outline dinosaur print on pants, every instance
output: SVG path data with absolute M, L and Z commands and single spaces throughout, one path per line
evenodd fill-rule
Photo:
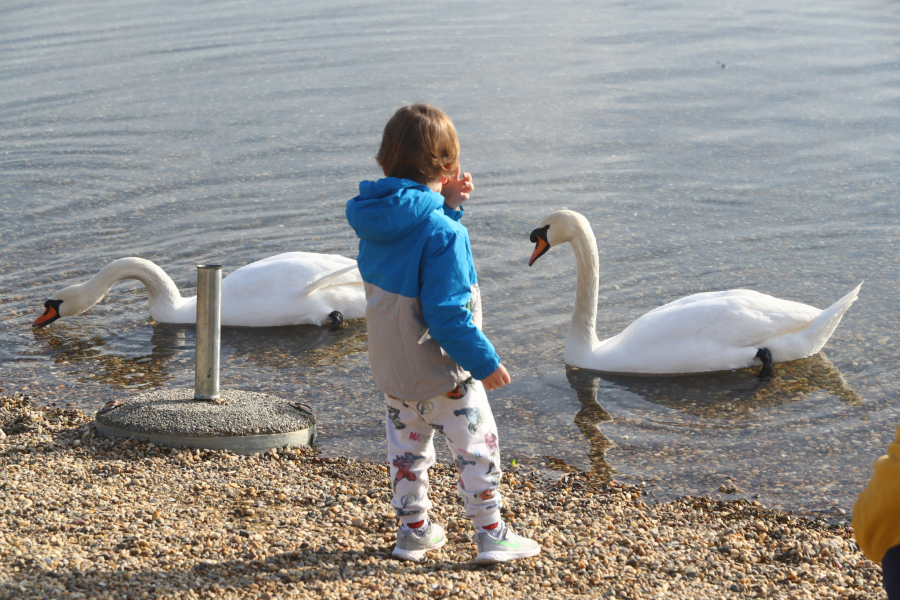
M 406 428 L 406 426 L 399 418 L 400 410 L 392 407 L 387 407 L 390 419 L 398 430 Z
M 424 459 L 424 456 L 418 456 L 410 452 L 406 452 L 402 455 L 397 455 L 392 462 L 393 466 L 397 468 L 397 472 L 393 483 L 395 488 L 398 482 L 403 479 L 406 479 L 410 481 L 416 481 L 416 475 L 410 470 L 416 460 Z
M 459 416 L 464 415 L 469 422 L 468 429 L 471 434 L 477 433 L 479 426 L 484 423 L 484 416 L 482 410 L 476 407 L 468 407 L 457 410 L 454 410 L 454 415 Z
M 499 448 L 497 435 L 492 432 L 487 432 L 484 436 L 485 444 L 487 447 L 490 454 L 493 454 L 499 451 Z

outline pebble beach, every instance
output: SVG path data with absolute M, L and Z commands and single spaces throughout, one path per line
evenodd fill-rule
M 164 448 L 136 441 L 104 439 L 92 428 L 92 417 L 72 407 L 39 406 L 33 399 L 16 392 L 0 400 L 0 599 L 298 598 L 566 598 L 575 596 L 613 598 L 882 598 L 880 566 L 869 561 L 856 549 L 851 528 L 776 511 L 746 500 L 724 501 L 692 496 L 654 505 L 643 488 L 579 472 L 552 480 L 524 466 L 509 466 L 503 480 L 504 517 L 518 532 L 540 541 L 544 552 L 535 558 L 490 567 L 476 567 L 473 535 L 455 491 L 456 472 L 451 465 L 436 464 L 432 471 L 433 519 L 446 527 L 450 543 L 418 564 L 390 558 L 397 525 L 391 506 L 387 465 L 323 457 L 309 449 L 286 449 L 244 457 L 229 452 Z

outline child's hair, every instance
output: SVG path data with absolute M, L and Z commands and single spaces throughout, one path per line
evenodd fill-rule
M 439 178 L 448 176 L 456 169 L 459 156 L 459 144 L 454 125 L 446 114 L 437 108 L 425 103 L 419 103 L 397 109 L 385 127 L 380 148 L 376 156 L 377 163 L 384 169 L 386 176 L 412 180 L 425 185 Z

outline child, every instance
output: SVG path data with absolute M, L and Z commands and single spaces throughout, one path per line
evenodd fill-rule
M 459 473 L 458 490 L 466 506 L 466 513 L 477 528 L 478 563 L 494 563 L 532 556 L 541 552 L 538 543 L 515 534 L 500 518 L 502 502 L 498 488 L 501 476 L 497 431 L 485 392 L 511 382 L 491 343 L 482 332 L 480 297 L 467 231 L 459 222 L 464 212 L 461 206 L 474 188 L 469 174 L 460 174 L 458 139 L 452 122 L 442 111 L 425 103 L 399 108 L 387 123 L 376 159 L 387 177 L 376 182 L 362 181 L 359 196 L 347 202 L 347 218 L 361 240 L 357 260 L 366 288 L 369 355 L 374 378 L 387 403 L 386 424 L 394 509 L 402 524 L 392 555 L 409 560 L 419 560 L 428 552 L 446 544 L 444 529 L 429 520 L 428 470 L 436 458 L 432 438 L 436 431 L 445 436 Z

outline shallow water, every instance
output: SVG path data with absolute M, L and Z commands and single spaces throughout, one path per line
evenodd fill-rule
M 141 255 L 165 268 L 185 294 L 193 294 L 196 263 L 220 262 L 227 273 L 257 259 L 293 249 L 355 256 L 356 240 L 342 216 L 359 180 L 379 177 L 373 158 L 385 120 L 401 104 L 425 99 L 443 107 L 458 125 L 463 165 L 478 186 L 466 214 L 486 308 L 485 327 L 515 382 L 492 396 L 505 458 L 554 470 L 587 469 L 649 484 L 659 498 L 688 493 L 756 497 L 764 504 L 840 517 L 851 505 L 900 420 L 897 344 L 900 210 L 897 203 L 898 7 L 890 2 L 700 3 L 630 2 L 547 4 L 537 2 L 387 5 L 341 3 L 96 3 L 4 4 L 0 16 L 0 388 L 91 409 L 126 393 L 193 385 L 194 328 L 153 323 L 142 286 L 124 281 L 89 312 L 35 332 L 29 326 L 53 291 L 84 280 L 115 258 Z M 864 279 L 862 293 L 820 355 L 778 368 L 775 380 L 759 386 L 748 371 L 683 378 L 612 377 L 565 369 L 562 349 L 574 298 L 574 257 L 568 246 L 553 249 L 529 269 L 529 233 L 550 211 L 565 207 L 585 213 L 598 237 L 601 271 L 598 335 L 612 336 L 645 311 L 688 293 L 744 287 L 825 308 Z M 222 386 L 303 398 L 317 407 L 323 452 L 381 460 L 384 452 L 382 410 L 368 370 L 364 322 L 334 334 L 312 327 L 223 331 Z

